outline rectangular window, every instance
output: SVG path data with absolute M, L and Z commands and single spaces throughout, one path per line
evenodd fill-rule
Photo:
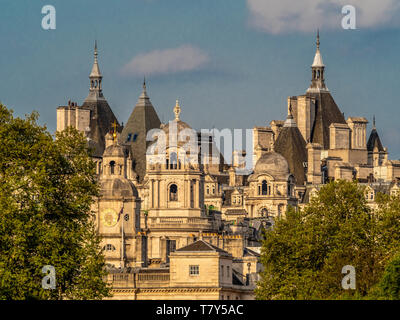
M 227 277 L 229 278 L 230 269 L 228 265 L 227 268 Z
M 189 274 L 190 276 L 194 276 L 199 275 L 199 265 L 190 265 L 189 268 Z
M 221 265 L 221 277 L 224 277 L 224 267 L 225 266 Z

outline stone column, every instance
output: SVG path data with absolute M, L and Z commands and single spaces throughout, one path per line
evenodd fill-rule
M 194 197 L 195 201 L 195 208 L 199 208 L 200 207 L 199 200 L 199 192 L 200 194 L 199 185 L 199 180 L 196 180 L 195 185 L 194 191 L 195 191 Z
M 157 179 L 155 182 L 155 187 L 154 198 L 155 196 L 154 203 L 156 208 L 159 208 L 159 182 Z

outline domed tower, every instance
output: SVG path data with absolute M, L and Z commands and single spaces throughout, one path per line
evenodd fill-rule
M 168 262 L 170 253 L 193 242 L 203 232 L 215 232 L 216 224 L 206 214 L 204 207 L 204 175 L 203 168 L 199 161 L 197 133 L 186 123 L 180 119 L 181 108 L 177 100 L 174 110 L 175 118 L 166 125 L 161 125 L 161 129 L 153 136 L 155 140 L 149 148 L 147 155 L 147 165 L 144 183 L 148 189 L 149 195 L 147 213 L 144 223 L 147 229 L 150 259 Z
M 289 172 L 289 165 L 286 159 L 280 154 L 273 151 L 269 152 L 264 152 L 256 164 L 253 173 L 248 177 L 249 187 L 249 194 L 246 200 L 247 210 L 252 218 L 263 217 L 280 217 L 284 214 L 288 205 L 296 206 L 296 201 L 294 193 L 295 180 L 293 175 Z
M 136 236 L 140 228 L 140 200 L 134 182 L 136 182 L 136 175 L 132 168 L 132 157 L 128 149 L 122 146 L 118 142 L 118 133 L 115 125 L 113 134 L 109 133 L 105 136 L 105 149 L 101 166 L 101 170 L 99 179 L 101 192 L 98 200 L 97 215 L 97 220 L 99 233 L 103 237 L 102 244 L 106 259 L 106 263 L 111 266 L 123 268 L 129 266 L 141 265 L 143 261 L 137 260 L 136 243 L 137 241 Z

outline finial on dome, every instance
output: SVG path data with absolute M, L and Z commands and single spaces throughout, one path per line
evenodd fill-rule
M 377 129 L 376 128 L 375 115 L 373 115 L 373 129 Z
M 113 127 L 113 141 L 116 142 L 117 138 L 117 124 L 115 119 L 112 125 Z
M 144 75 L 143 86 L 143 90 L 146 91 L 146 80 Z
M 179 121 L 181 119 L 179 118 L 181 111 L 181 109 L 179 105 L 179 101 L 177 100 L 176 99 L 176 104 L 174 108 L 175 118 L 175 120 Z
M 317 44 L 317 49 L 319 49 L 320 43 L 319 29 L 317 29 L 317 39 L 316 46 Z

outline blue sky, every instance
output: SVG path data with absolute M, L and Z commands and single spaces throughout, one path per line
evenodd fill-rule
M 56 129 L 56 108 L 70 99 L 81 104 L 88 93 L 88 76 L 92 67 L 94 39 L 98 39 L 100 68 L 103 75 L 103 92 L 120 122 L 126 122 L 139 96 L 144 72 L 147 79 L 148 92 L 161 120 L 165 122 L 174 117 L 172 111 L 177 97 L 181 102 L 182 111 L 181 118 L 195 128 L 250 128 L 267 124 L 274 119 L 285 119 L 287 110 L 286 101 L 288 96 L 304 94 L 309 84 L 311 75 L 310 67 L 315 53 L 315 29 L 321 28 L 321 50 L 326 68 L 326 84 L 345 116 L 363 116 L 372 122 L 372 115 L 376 115 L 378 131 L 384 145 L 389 148 L 389 159 L 400 159 L 400 137 L 398 92 L 400 88 L 400 28 L 398 23 L 400 12 L 398 0 L 298 0 L 294 2 L 287 0 L 125 0 L 107 1 L 103 0 L 63 1 L 0 0 L 1 15 L 0 24 L 0 101 L 14 110 L 16 115 L 21 116 L 36 110 L 40 113 L 40 122 L 45 123 L 52 132 Z M 352 3 L 356 7 L 357 30 L 345 30 L 341 28 L 341 6 Z M 57 29 L 45 31 L 41 27 L 41 8 L 49 3 L 56 8 Z

